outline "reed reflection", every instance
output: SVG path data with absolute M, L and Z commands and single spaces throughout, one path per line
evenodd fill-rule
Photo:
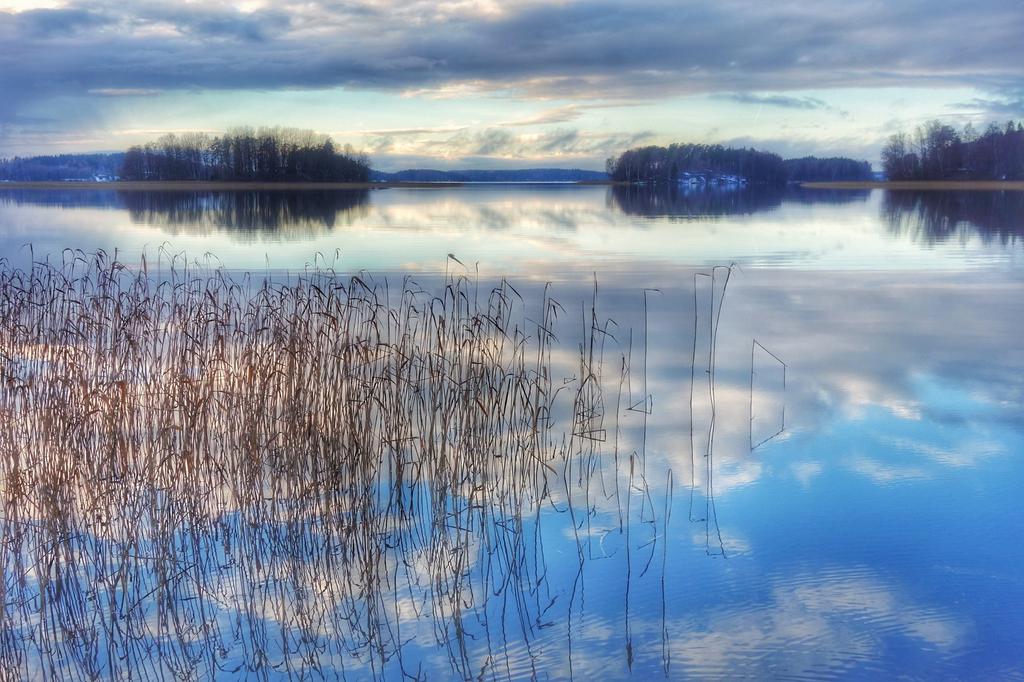
M 510 282 L 483 289 L 454 266 L 435 292 L 407 278 L 398 289 L 364 275 L 343 277 L 321 263 L 289 282 L 240 278 L 166 253 L 134 270 L 106 256 L 67 252 L 59 263 L 0 269 L 0 410 L 10 425 L 0 440 L 5 621 L 0 660 L 17 677 L 69 678 L 351 675 L 355 677 L 529 677 L 579 661 L 573 618 L 584 614 L 584 574 L 602 561 L 626 583 L 622 603 L 608 613 L 624 631 L 626 667 L 646 658 L 660 635 L 630 630 L 631 594 L 654 587 L 663 603 L 658 668 L 669 670 L 664 589 L 673 474 L 647 468 L 645 434 L 653 399 L 632 410 L 631 381 L 646 387 L 646 360 L 615 338 L 616 324 L 600 315 L 596 285 L 571 340 L 558 341 L 565 308 L 544 289 L 539 301 L 527 301 Z M 710 292 L 708 321 L 721 310 L 724 287 Z M 700 495 L 714 496 L 710 472 Z
M 1011 459 L 970 444 L 978 436 L 1018 452 L 1020 357 L 1004 345 L 1020 331 L 998 291 L 907 275 L 822 274 L 707 268 L 693 277 L 669 270 L 646 291 L 614 276 L 555 291 L 539 282 L 483 284 L 452 259 L 447 275 L 392 282 L 336 273 L 322 263 L 285 282 L 240 277 L 175 260 L 148 263 L 148 279 L 109 260 L 71 260 L 22 272 L 0 267 L 0 408 L 8 425 L 0 434 L 5 627 L 0 638 L 0 667 L 12 677 L 465 678 L 725 676 L 731 668 L 762 676 L 787 664 L 796 672 L 843 672 L 848 633 L 894 652 L 855 668 L 866 676 L 904 660 L 908 645 L 919 648 L 913 661 L 956 676 L 955 653 L 972 642 L 976 612 L 913 590 L 931 561 L 885 560 L 892 542 L 934 534 L 905 499 L 923 479 L 960 496 L 1019 530 L 1012 500 L 961 483 Z M 966 421 L 961 405 L 934 405 L 935 375 L 979 400 Z M 850 515 L 865 508 L 887 510 L 900 523 L 848 525 Z M 880 596 L 867 620 L 863 596 L 871 590 Z M 904 464 L 927 475 L 893 479 Z M 800 647 L 815 651 L 814 660 L 792 658 Z

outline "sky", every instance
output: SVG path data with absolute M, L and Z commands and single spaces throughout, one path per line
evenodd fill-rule
M 181 2 L 105 0 L 0 0 L 0 156 L 119 150 L 170 132 L 201 131 L 216 133 L 241 125 L 310 128 L 369 153 L 374 167 L 387 171 L 413 167 L 455 168 L 564 167 L 603 169 L 606 158 L 638 145 L 689 142 L 751 146 L 788 156 L 842 155 L 876 162 L 887 136 L 935 117 L 958 126 L 1024 118 L 1024 0 L 878 2 L 763 0 L 555 0 L 546 2 L 482 0 L 261 0 Z

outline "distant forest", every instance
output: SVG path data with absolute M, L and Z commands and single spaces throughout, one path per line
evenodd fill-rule
M 257 131 L 250 128 L 238 128 L 215 138 L 203 133 L 169 134 L 143 146 L 133 146 L 125 154 L 119 175 L 122 180 L 284 181 L 305 182 L 365 182 L 369 180 L 370 170 L 368 159 L 348 146 L 338 151 L 330 137 L 310 131 L 285 128 L 263 128 Z
M 72 180 L 92 180 L 98 175 L 115 176 L 119 173 L 124 157 L 124 153 L 115 153 L 109 154 L 98 153 L 94 154 L 68 154 L 22 158 L 0 159 L 0 180 L 15 181 L 49 181 Z
M 794 182 L 865 181 L 873 179 L 871 164 L 867 161 L 860 161 L 843 157 L 836 157 L 822 158 L 810 156 L 784 161 L 788 180 Z
M 579 169 L 549 168 L 527 168 L 528 169 L 472 170 L 460 170 L 408 169 L 395 172 L 371 171 L 371 178 L 379 181 L 396 182 L 559 182 L 604 181 L 608 179 L 607 173 Z
M 790 181 L 868 180 L 872 178 L 870 163 L 841 157 L 826 158 L 808 157 L 786 160 L 777 154 L 751 149 L 725 147 L 721 145 L 673 144 L 667 147 L 649 146 L 630 150 L 606 162 L 606 169 L 611 179 L 620 182 L 659 184 L 677 184 L 682 173 L 690 173 L 739 176 L 754 184 L 780 185 Z
M 916 128 L 913 133 L 900 132 L 890 137 L 882 152 L 883 167 L 888 180 L 1024 180 L 1024 127 L 1019 123 L 1009 122 L 1003 126 L 992 124 L 980 133 L 969 123 L 960 131 L 939 121 L 931 121 Z

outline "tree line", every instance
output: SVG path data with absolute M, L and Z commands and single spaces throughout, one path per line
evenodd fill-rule
M 939 121 L 931 121 L 917 127 L 912 133 L 902 132 L 891 135 L 881 153 L 883 168 L 889 180 L 1024 180 L 1024 125 L 1010 121 L 1003 126 L 993 123 L 980 133 L 969 122 L 961 131 Z
M 124 157 L 122 153 L 107 154 L 103 153 L 94 154 L 68 154 L 0 159 L 0 180 L 17 181 L 50 181 L 73 180 L 91 180 L 98 176 L 113 176 L 118 173 Z
M 366 155 L 355 152 L 348 144 L 339 151 L 330 137 L 312 131 L 278 127 L 255 130 L 244 126 L 213 137 L 204 133 L 166 134 L 154 142 L 132 147 L 126 152 L 120 172 L 121 180 L 154 180 L 338 182 L 365 182 L 369 180 L 370 166 Z
M 611 181 L 652 184 L 676 184 L 684 173 L 711 175 L 729 175 L 741 177 L 754 184 L 783 184 L 789 181 L 816 181 L 869 180 L 873 176 L 870 162 L 841 157 L 819 158 L 814 156 L 785 160 L 777 154 L 753 149 L 697 144 L 673 144 L 667 147 L 650 146 L 628 150 L 619 156 L 608 159 L 606 169 Z
M 787 159 L 785 163 L 788 181 L 817 182 L 848 181 L 865 181 L 873 178 L 871 164 L 867 161 L 860 161 L 843 157 L 836 157 L 822 158 L 810 156 L 794 159 Z
M 725 147 L 721 145 L 689 144 L 673 144 L 667 147 L 647 146 L 630 150 L 607 160 L 606 169 L 611 181 L 660 184 L 665 183 L 676 184 L 683 173 L 699 173 L 742 176 L 751 182 L 761 184 L 783 184 L 786 180 L 786 172 L 783 159 L 777 154 L 750 149 Z

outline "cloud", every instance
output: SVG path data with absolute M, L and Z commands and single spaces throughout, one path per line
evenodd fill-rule
M 1024 116 L 1024 86 L 1019 87 L 1006 87 L 995 90 L 990 97 L 981 97 L 958 103 L 954 106 L 969 109 L 979 109 L 984 114 L 990 117 L 1019 117 Z
M 488 129 L 475 134 L 469 150 L 469 154 L 487 156 L 496 155 L 517 154 L 519 145 L 516 137 L 506 131 L 498 129 Z
M 848 156 L 859 159 L 873 159 L 877 157 L 885 138 L 883 134 L 866 134 L 862 136 L 842 135 L 827 137 L 813 137 L 797 134 L 793 134 L 787 137 L 763 137 L 743 136 L 727 138 L 721 142 L 727 146 L 742 147 L 749 147 L 768 150 L 777 153 L 785 158 L 797 158 L 809 155 L 824 156 Z
M 467 129 L 461 126 L 457 127 L 441 126 L 438 127 L 400 128 L 368 130 L 356 130 L 334 131 L 330 134 L 339 136 L 362 135 L 387 136 L 412 136 L 442 133 L 450 133 L 459 132 Z
M 370 137 L 369 143 L 374 162 L 384 169 L 426 165 L 443 168 L 453 166 L 491 168 L 497 160 L 528 162 L 532 165 L 566 165 L 598 168 L 604 159 L 636 145 L 655 136 L 652 131 L 626 132 L 595 132 L 572 128 L 557 128 L 540 132 L 531 132 L 495 127 L 482 129 L 458 128 L 432 128 L 384 131 Z
M 738 0 L 682 6 L 662 0 L 643 0 L 625 5 L 608 0 L 492 6 L 397 1 L 285 2 L 246 11 L 221 1 L 202 5 L 71 1 L 64 8 L 0 14 L 0 89 L 27 98 L 109 89 L 274 88 L 352 88 L 418 92 L 464 90 L 511 93 L 523 97 L 575 99 L 661 97 L 698 93 L 734 93 L 729 97 L 760 98 L 765 105 L 804 108 L 817 104 L 808 98 L 743 93 L 888 85 L 1008 87 L 1021 84 L 1019 64 L 1024 60 L 1024 13 L 1014 0 L 1000 0 L 981 6 L 952 2 L 867 6 L 830 2 L 810 7 L 792 0 L 768 5 Z
M 85 8 L 51 9 L 47 8 L 30 10 L 18 13 L 14 18 L 15 25 L 33 39 L 46 39 L 56 37 L 66 37 L 88 29 L 95 29 L 115 21 L 101 13 Z
M 716 96 L 719 98 L 744 104 L 752 104 L 802 110 L 826 109 L 831 108 L 823 100 L 811 97 L 795 97 L 783 95 L 762 95 L 751 93 L 727 93 Z
M 921 467 L 913 466 L 895 465 L 889 462 L 885 462 L 866 456 L 859 456 L 852 459 L 848 464 L 851 470 L 870 479 L 877 484 L 886 485 L 929 478 L 929 472 Z
M 533 116 L 507 122 L 503 125 L 514 127 L 541 125 L 570 122 L 580 117 L 582 113 L 579 106 L 572 105 L 550 109 L 541 112 Z
M 809 7 L 794 0 L 766 4 L 745 0 L 682 4 L 665 0 L 640 0 L 626 4 L 603 0 L 496 2 L 374 0 L 174 3 L 167 1 L 68 0 L 62 6 L 0 12 L 0 127 L 10 141 L 4 151 L 32 152 L 41 143 L 56 151 L 55 137 L 14 120 L 54 110 L 64 133 L 88 131 L 98 139 L 122 128 L 125 110 L 108 100 L 161 93 L 167 96 L 167 109 L 132 112 L 151 118 L 140 125 L 169 127 L 207 106 L 199 97 L 182 107 L 173 107 L 175 94 L 245 91 L 248 107 L 257 92 L 358 91 L 457 101 L 465 98 L 551 102 L 538 113 L 486 125 L 505 134 L 477 130 L 464 137 L 464 145 L 476 144 L 484 158 L 499 154 L 526 158 L 543 143 L 575 155 L 595 141 L 563 131 L 561 138 L 526 142 L 515 130 L 570 125 L 583 128 L 580 121 L 594 107 L 650 105 L 698 94 L 779 111 L 836 112 L 824 91 L 848 88 L 885 87 L 972 88 L 973 107 L 1014 116 L 1024 108 L 1024 78 L 1018 65 L 1024 61 L 1024 13 L 1016 0 L 995 0 L 980 7 L 946 0 L 869 6 L 832 0 Z M 642 125 L 680 126 L 662 136 L 696 135 L 685 115 L 670 119 L 651 108 Z M 405 148 L 394 132 L 365 143 L 376 152 L 418 156 L 422 151 Z M 855 146 L 872 150 L 857 155 L 871 159 L 890 130 L 862 133 Z M 821 139 L 808 137 L 799 153 L 822 154 Z M 219 118 L 245 121 L 242 105 Z M 457 115 L 443 119 L 454 128 L 471 124 Z M 837 145 L 832 153 L 851 154 L 857 148 Z M 434 123 L 436 119 L 409 122 L 408 129 Z M 610 125 L 587 117 L 589 125 Z M 721 137 L 743 133 L 734 127 Z
M 88 94 L 106 97 L 125 97 L 154 96 L 159 95 L 161 91 L 156 89 L 138 88 L 96 88 L 88 90 Z
M 904 639 L 907 645 L 935 649 L 946 654 L 955 653 L 968 639 L 974 624 L 959 614 L 917 602 L 900 588 L 870 570 L 858 568 L 827 568 L 814 575 L 796 574 L 787 579 L 770 581 L 767 601 L 740 609 L 712 611 L 704 620 L 670 622 L 672 660 L 694 677 L 764 678 L 813 676 L 829 677 L 831 673 L 851 673 L 851 661 L 870 660 L 893 639 Z M 773 652 L 786 652 L 781 662 Z
M 574 150 L 580 139 L 580 134 L 578 130 L 572 129 L 555 132 L 545 137 L 540 146 L 540 149 L 545 152 L 562 152 Z
M 983 113 L 993 116 L 1003 117 L 1004 116 L 1024 116 L 1024 99 L 1016 100 L 1000 100 L 992 99 L 976 98 L 959 105 L 964 107 L 981 109 Z
M 815 461 L 806 461 L 792 464 L 790 468 L 794 476 L 805 488 L 809 486 L 812 480 L 822 473 L 824 467 L 822 463 Z

